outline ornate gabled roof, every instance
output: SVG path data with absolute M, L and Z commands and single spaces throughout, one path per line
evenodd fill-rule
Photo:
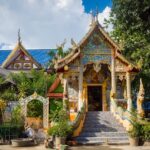
M 54 57 L 49 54 L 52 50 L 54 53 L 58 50 L 54 49 L 27 49 L 27 51 L 38 63 L 42 65 L 42 67 L 46 67 L 46 66 L 50 60 L 51 61 L 53 59 L 53 58 Z M 13 50 L 1 50 L 0 48 L 0 67 L 6 59 L 10 54 L 12 51 Z
M 40 70 L 41 66 L 28 52 L 21 43 L 22 42 L 18 42 L 16 46 L 15 47 L 7 57 L 5 60 L 2 65 L 2 68 L 6 68 L 11 62 L 12 61 L 13 61 L 15 57 L 15 53 L 16 55 L 18 51 L 19 53 L 20 49 L 23 53 L 24 52 L 25 55 L 29 57 L 27 58 L 30 58 L 30 61 L 31 59 Z
M 77 45 L 75 45 L 77 46 L 72 48 L 72 52 L 70 53 L 65 57 L 61 59 L 56 62 L 55 67 L 56 70 L 60 70 L 63 69 L 64 66 L 67 65 L 75 59 L 80 56 L 82 47 L 84 47 L 84 45 L 88 40 L 88 39 L 95 31 L 99 31 L 101 34 L 104 40 L 105 41 L 107 42 L 109 47 L 111 47 L 111 49 L 115 51 L 115 54 L 117 58 L 118 58 L 124 63 L 128 66 L 128 65 L 132 66 L 135 70 L 139 70 L 139 69 L 125 58 L 121 53 L 121 48 L 112 40 L 108 34 L 99 23 L 100 22 L 96 21 L 94 22 L 93 22 L 89 30 L 83 38 Z

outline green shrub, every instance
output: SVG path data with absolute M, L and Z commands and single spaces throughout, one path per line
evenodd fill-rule
M 4 139 L 7 138 L 11 137 L 9 138 L 15 138 L 20 137 L 23 130 L 23 126 L 22 125 L 18 125 L 9 123 L 1 125 L 0 126 L 0 137 Z
M 140 137 L 142 134 L 142 130 L 141 132 L 142 127 L 141 124 L 137 123 L 139 122 L 135 122 L 131 125 L 133 125 L 132 130 L 131 128 L 128 132 L 129 136 L 133 138 L 136 137 Z
M 66 111 L 62 109 L 58 110 L 60 109 L 58 109 L 54 111 L 50 114 L 50 120 L 54 122 L 68 121 L 69 121 L 69 117 Z
M 43 105 L 41 101 L 37 100 L 32 100 L 34 101 L 30 101 L 27 106 L 27 116 L 30 117 L 38 117 L 43 118 Z
M 144 140 L 146 141 L 150 141 L 150 124 L 147 124 L 142 126 L 142 131 L 143 133 L 142 132 Z
M 21 106 L 19 105 L 15 107 L 12 112 L 11 121 L 13 124 L 23 124 L 24 122 L 24 117 L 22 115 L 21 110 Z
M 48 134 L 52 136 L 65 137 L 70 133 L 71 133 L 72 129 L 71 125 L 69 125 L 67 121 L 62 122 L 64 121 L 62 121 L 57 123 L 54 125 L 54 126 L 48 129 Z

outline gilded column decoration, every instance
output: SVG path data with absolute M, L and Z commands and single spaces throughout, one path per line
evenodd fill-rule
M 127 91 L 127 110 L 130 111 L 131 111 L 132 107 L 132 103 L 131 94 L 131 81 L 130 72 L 127 72 L 126 75 Z
M 82 97 L 83 83 L 83 65 L 81 65 L 79 69 L 79 91 L 78 104 L 78 111 L 80 111 L 82 107 L 83 102 Z
M 103 84 L 103 111 L 107 111 L 108 110 L 108 106 L 106 96 L 106 88 L 107 84 L 106 79 Z
M 142 105 L 144 101 L 144 96 L 145 92 L 144 87 L 142 81 L 142 79 L 140 79 L 140 86 L 138 95 L 137 100 L 137 112 L 139 116 L 139 117 L 144 118 L 145 112 L 144 114 L 144 110 L 142 106 Z

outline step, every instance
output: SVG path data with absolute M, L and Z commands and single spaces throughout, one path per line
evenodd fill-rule
M 79 144 L 86 145 L 90 145 L 95 144 L 93 145 L 98 144 L 103 144 L 107 142 L 105 141 L 107 140 L 103 141 L 91 141 L 84 140 L 80 141 L 75 141 Z M 119 141 L 115 141 L 111 140 L 106 143 L 111 144 L 113 145 L 113 144 L 117 145 L 115 144 L 120 145 L 129 145 L 129 141 L 127 140 Z
M 79 135 L 82 137 L 107 137 L 105 136 L 110 137 L 116 137 L 120 136 L 124 137 L 122 136 L 127 136 L 129 135 L 125 132 L 84 132 Z
M 124 129 L 122 128 L 83 128 L 83 132 L 113 132 L 124 131 Z
M 110 112 L 88 112 L 84 123 L 83 129 L 80 135 L 81 136 L 79 136 L 75 138 L 78 143 L 81 144 L 99 144 L 109 142 L 107 143 L 113 144 L 111 143 L 120 144 L 129 144 L 128 135 L 125 129 L 115 118 Z
M 118 137 L 120 136 L 116 137 L 111 137 L 105 136 L 107 137 L 79 137 L 75 138 L 79 141 L 80 140 L 95 141 L 99 141 L 103 140 L 104 141 L 105 140 L 106 142 L 107 138 L 109 140 L 115 140 L 113 141 L 118 140 L 128 140 L 128 139 L 127 135 L 126 137 L 120 137 L 122 136 Z
M 115 124 L 102 123 L 96 123 L 90 122 L 86 123 L 85 121 L 84 126 L 85 127 L 92 127 L 90 128 L 97 127 L 118 127 L 116 128 L 121 127 L 123 126 L 120 124 L 121 125 L 117 124 L 113 125 Z
M 107 143 L 105 142 L 110 143 L 123 143 L 121 144 L 125 143 L 123 144 L 129 144 L 129 142 L 128 137 L 118 137 L 114 138 L 106 137 L 79 137 L 76 139 L 77 143 L 82 144 L 96 144 L 100 143 L 98 144 Z

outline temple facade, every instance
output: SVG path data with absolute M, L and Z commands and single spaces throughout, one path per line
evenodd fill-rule
M 117 99 L 117 103 L 121 105 L 128 110 L 130 110 L 132 106 L 131 86 L 131 82 L 139 70 L 137 66 L 130 62 L 122 55 L 119 47 L 109 36 L 104 30 L 97 20 L 92 23 L 88 32 L 78 44 L 74 43 L 72 50 L 66 57 L 58 60 L 55 64 L 55 68 L 58 74 L 62 74 L 63 76 L 64 91 L 63 95 L 65 100 L 69 101 L 69 108 L 70 114 L 74 115 L 81 111 L 82 107 L 86 107 L 86 112 L 91 111 L 111 111 L 112 107 L 111 106 L 111 98 Z

